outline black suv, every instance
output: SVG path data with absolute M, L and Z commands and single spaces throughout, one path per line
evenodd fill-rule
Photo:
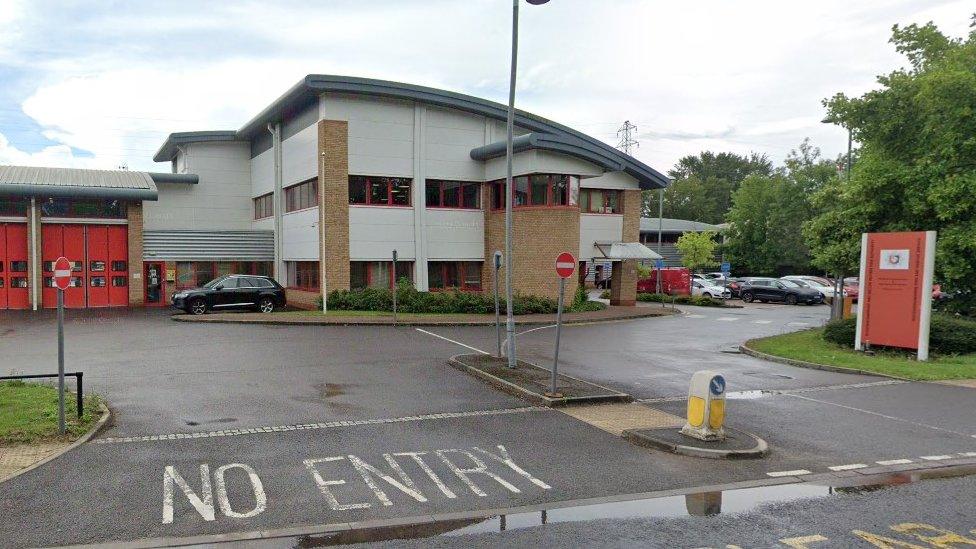
M 195 315 L 200 315 L 212 310 L 250 308 L 267 314 L 286 305 L 285 289 L 271 278 L 263 276 L 231 274 L 219 277 L 196 289 L 178 291 L 172 298 L 172 303 L 174 307 Z
M 757 300 L 762 302 L 773 301 L 784 302 L 791 305 L 799 303 L 811 304 L 818 304 L 823 303 L 823 295 L 818 291 L 812 288 L 801 287 L 787 280 L 751 277 L 739 281 L 740 286 L 739 291 L 742 300 L 747 303 Z

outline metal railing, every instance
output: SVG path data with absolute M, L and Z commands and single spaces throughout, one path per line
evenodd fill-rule
M 83 414 L 83 372 L 75 372 L 69 373 L 65 372 L 64 377 L 74 376 L 76 380 L 77 391 L 76 392 L 76 402 L 77 416 L 80 420 Z M 9 380 L 38 379 L 43 378 L 57 378 L 59 374 L 34 374 L 32 375 L 24 375 L 0 376 L 0 381 Z

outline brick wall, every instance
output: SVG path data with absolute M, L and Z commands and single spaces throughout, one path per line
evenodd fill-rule
M 322 120 L 318 124 L 319 176 L 320 191 L 319 196 L 320 258 L 320 279 L 326 282 L 325 288 L 329 291 L 340 289 L 349 289 L 350 281 L 349 222 L 348 195 L 348 121 Z
M 627 260 L 614 263 L 611 278 L 611 294 L 610 301 L 611 305 L 623 305 L 630 306 L 636 303 L 636 286 L 638 277 L 636 260 Z M 639 226 L 641 206 L 641 190 L 628 190 L 621 193 L 621 207 L 623 214 L 623 223 L 622 242 L 639 242 Z
M 143 305 L 145 301 L 144 294 L 143 265 L 143 208 L 141 202 L 137 203 L 130 203 L 127 208 L 128 230 L 129 295 L 129 305 Z
M 536 295 L 554 298 L 558 297 L 558 279 L 555 273 L 555 259 L 560 252 L 569 251 L 575 255 L 579 249 L 580 225 L 580 211 L 575 208 L 518 208 L 513 210 L 513 289 L 524 295 Z M 496 249 L 504 252 L 505 236 L 505 210 L 486 210 L 485 263 L 483 274 L 483 284 L 486 290 L 491 288 L 493 272 L 491 257 Z M 578 278 L 574 276 L 566 281 L 566 301 L 570 302 L 578 284 Z M 504 292 L 504 278 L 500 290 Z M 504 267 L 499 276 L 504 277 Z

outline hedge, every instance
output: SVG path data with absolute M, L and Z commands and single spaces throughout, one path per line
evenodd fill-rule
M 935 354 L 947 355 L 952 354 L 966 354 L 976 352 L 976 321 L 944 315 L 933 315 L 930 327 L 930 351 Z M 829 342 L 849 347 L 854 345 L 855 336 L 856 318 L 848 318 L 827 323 L 822 334 L 823 339 Z
M 677 304 L 681 304 L 711 307 L 726 307 L 728 306 L 724 301 L 706 296 L 693 296 L 683 295 L 673 296 L 665 294 L 647 293 L 637 293 L 637 300 L 644 302 L 660 302 L 671 303 L 673 298 L 673 302 Z
M 490 293 L 471 293 L 452 290 L 429 292 L 418 291 L 411 283 L 401 281 L 397 289 L 397 307 L 399 312 L 410 313 L 473 314 L 488 314 L 494 312 L 494 296 Z M 328 307 L 333 310 L 392 311 L 393 292 L 389 289 L 366 288 L 353 290 L 336 290 L 329 293 L 328 300 Z M 515 293 L 513 311 L 514 315 L 534 314 L 551 314 L 557 311 L 557 300 L 536 296 L 526 296 Z M 598 302 L 588 301 L 585 289 L 575 294 L 570 302 L 565 304 L 565 311 L 572 312 L 602 310 L 607 306 Z M 506 302 L 503 296 L 500 304 L 502 312 L 506 312 Z M 321 297 L 317 305 L 321 310 Z

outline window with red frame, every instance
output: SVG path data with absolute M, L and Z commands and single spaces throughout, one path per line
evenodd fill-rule
M 393 288 L 395 281 L 406 279 L 412 282 L 414 265 L 412 261 L 398 261 L 396 265 L 396 277 L 393 276 L 393 261 L 381 262 L 377 261 L 373 262 L 353 261 L 350 265 L 350 289 L 375 288 Z
M 532 175 L 513 177 L 513 207 L 535 206 L 539 207 L 546 206 L 552 207 L 573 205 L 577 202 L 575 192 L 578 187 L 578 178 L 570 175 L 548 174 L 532 174 Z M 505 180 L 498 180 L 490 182 L 492 192 L 491 197 L 491 205 L 493 209 L 505 209 Z
M 455 288 L 467 291 L 480 291 L 482 287 L 481 275 L 482 267 L 482 262 L 458 262 L 432 261 L 428 264 L 428 286 L 430 290 L 439 290 Z
M 582 213 L 591 213 L 614 214 L 621 213 L 619 205 L 619 191 L 610 189 L 580 189 L 580 198 L 579 200 Z
M 243 274 L 267 276 L 272 276 L 272 262 L 262 261 L 223 262 L 201 261 L 194 262 L 176 262 L 176 283 L 177 289 L 190 289 L 199 287 L 219 276 L 227 274 Z M 124 270 L 122 269 L 115 269 L 114 262 L 111 270 Z
M 286 261 L 287 287 L 307 291 L 315 291 L 319 290 L 319 262 L 315 261 Z
M 360 205 L 395 206 L 411 206 L 411 194 L 412 178 L 407 178 L 372 176 L 350 175 L 348 184 L 349 198 L 349 204 Z
M 273 216 L 273 193 L 269 193 L 253 199 L 254 207 L 254 220 L 261 219 Z
M 318 179 L 311 179 L 304 182 L 285 188 L 285 212 L 290 212 L 310 208 L 318 205 Z
M 480 195 L 481 183 L 449 180 L 438 180 L 428 179 L 425 183 L 426 206 L 432 208 L 449 208 L 480 209 Z

